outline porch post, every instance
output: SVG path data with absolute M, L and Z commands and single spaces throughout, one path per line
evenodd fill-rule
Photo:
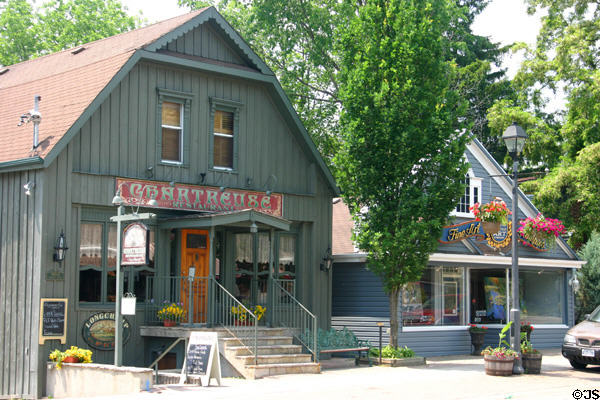
M 272 309 L 274 304 L 273 297 L 272 289 L 274 286 L 272 280 L 276 277 L 274 269 L 275 269 L 274 250 L 274 229 L 271 228 L 269 232 L 269 241 L 270 245 L 269 254 L 269 270 L 267 290 L 267 300 L 266 321 L 269 326 L 273 326 L 272 321 Z
M 212 327 L 214 324 L 214 313 L 216 305 L 214 293 L 214 284 L 215 276 L 214 253 L 214 249 L 215 227 L 211 225 L 209 232 L 209 275 L 207 283 L 207 301 L 206 310 L 208 311 L 207 322 L 207 326 Z

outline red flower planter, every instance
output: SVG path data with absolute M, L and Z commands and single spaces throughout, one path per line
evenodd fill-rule
M 173 327 L 177 325 L 176 321 L 168 320 L 164 320 L 163 323 L 164 326 L 167 327 Z
M 78 363 L 80 362 L 79 358 L 71 356 L 69 356 L 64 358 L 63 357 L 62 363 Z

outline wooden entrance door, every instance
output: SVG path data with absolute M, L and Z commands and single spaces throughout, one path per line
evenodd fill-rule
M 190 229 L 185 229 L 181 231 L 182 236 L 181 261 L 181 274 L 182 278 L 181 291 L 181 298 L 183 299 L 184 309 L 188 312 L 191 306 L 193 309 L 193 322 L 198 323 L 206 322 L 207 298 L 209 267 L 209 240 L 208 231 L 204 230 Z M 194 278 L 190 287 L 190 280 L 186 279 L 189 275 L 191 266 L 195 268 Z M 190 289 L 191 287 L 191 303 L 190 300 Z

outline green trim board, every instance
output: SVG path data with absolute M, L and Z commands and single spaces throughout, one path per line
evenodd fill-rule
M 32 157 L 28 158 L 20 159 L 0 163 L 0 172 L 10 172 L 28 169 L 43 168 L 44 166 L 44 160 L 40 157 Z

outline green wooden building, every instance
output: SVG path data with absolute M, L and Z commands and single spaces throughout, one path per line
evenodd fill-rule
M 291 324 L 291 313 L 303 308 L 315 315 L 318 327 L 329 328 L 331 279 L 330 269 L 332 198 L 339 194 L 335 182 L 273 73 L 214 8 L 207 8 L 136 30 L 0 69 L 0 308 L 0 396 L 38 397 L 44 394 L 45 364 L 52 349 L 74 345 L 94 350 L 93 362 L 113 364 L 114 351 L 110 342 L 101 342 L 98 332 L 113 336 L 116 289 L 117 242 L 120 235 L 112 218 L 118 213 L 112 199 L 118 194 L 125 214 L 153 213 L 156 217 L 142 221 L 148 229 L 148 260 L 121 267 L 124 289 L 137 297 L 136 315 L 127 315 L 123 361 L 124 365 L 147 366 L 165 346 L 165 340 L 141 333 L 142 327 L 158 329 L 157 312 L 165 302 L 180 302 L 186 311 L 180 323 L 202 328 L 239 325 L 239 316 L 227 310 L 242 304 L 253 312 L 258 304 L 268 308 L 260 323 L 274 327 Z M 41 340 L 41 299 L 67 299 L 65 343 L 51 337 Z M 315 331 L 303 322 L 299 329 Z M 94 323 L 106 319 L 106 325 Z

